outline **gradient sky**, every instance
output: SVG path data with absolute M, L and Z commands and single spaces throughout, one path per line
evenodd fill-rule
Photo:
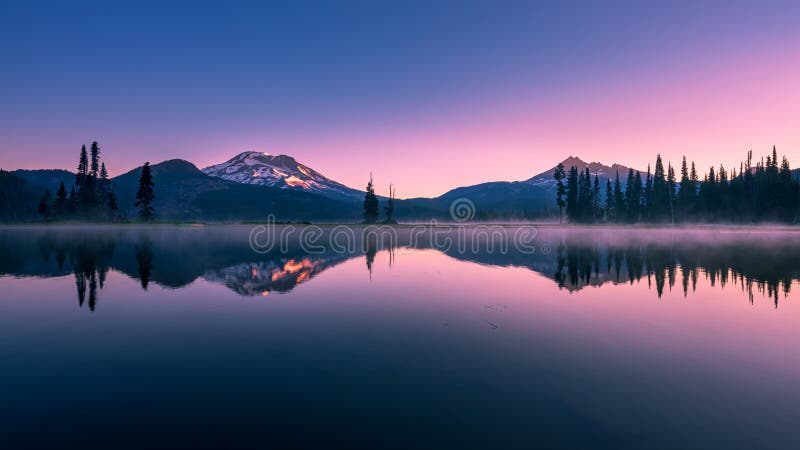
M 98 139 L 112 176 L 144 163 L 184 157 L 200 167 L 221 162 L 246 149 L 287 154 L 341 182 L 361 189 L 372 170 L 381 194 L 391 180 L 401 197 L 438 195 L 452 188 L 486 181 L 526 179 L 571 155 L 607 163 L 617 162 L 644 169 L 657 152 L 676 163 L 684 153 L 701 167 L 722 163 L 736 167 L 748 149 L 764 155 L 774 143 L 798 167 L 800 154 L 800 2 L 490 2 L 401 1 L 283 2 L 61 2 L 5 1 L 0 19 L 0 165 L 3 169 L 56 167 L 74 170 L 80 145 Z

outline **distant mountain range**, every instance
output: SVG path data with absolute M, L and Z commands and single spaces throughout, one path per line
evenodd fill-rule
M 199 220 L 222 221 L 260 220 L 273 213 L 278 220 L 304 220 L 315 221 L 356 220 L 360 218 L 363 192 L 333 180 L 287 155 L 273 155 L 251 151 L 239 154 L 227 161 L 201 170 L 188 161 L 178 159 L 165 161 L 151 166 L 155 184 L 155 209 L 161 220 Z M 434 198 L 419 198 L 396 200 L 396 216 L 401 220 L 449 219 L 449 206 L 455 199 L 466 198 L 474 203 L 478 218 L 525 218 L 555 207 L 555 182 L 552 178 L 555 166 L 524 181 L 498 181 L 456 188 Z M 12 214 L 1 213 L 4 220 L 35 217 L 36 202 L 45 188 L 55 193 L 62 181 L 70 189 L 75 180 L 75 173 L 60 170 L 18 170 L 5 173 L 0 182 L 0 190 L 24 194 L 25 204 L 34 203 L 29 207 L 12 206 L 0 195 L 0 207 L 16 208 Z M 141 171 L 140 167 L 111 179 L 120 206 L 131 218 L 136 214 L 133 205 Z M 602 183 L 619 175 L 623 184 L 629 168 L 618 164 L 607 166 L 597 162 L 587 163 L 577 157 L 570 156 L 562 162 L 567 169 L 573 166 L 599 176 Z

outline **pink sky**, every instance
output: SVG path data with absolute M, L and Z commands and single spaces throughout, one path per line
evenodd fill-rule
M 280 129 L 280 119 L 235 116 L 233 110 L 208 106 L 191 112 L 186 104 L 158 104 L 160 117 L 147 119 L 150 110 L 124 96 L 122 91 L 110 90 L 107 103 L 118 107 L 102 114 L 84 109 L 72 116 L 73 105 L 59 103 L 59 97 L 50 97 L 46 107 L 25 109 L 24 102 L 13 111 L 20 125 L 3 128 L 0 167 L 5 168 L 74 168 L 80 144 L 99 140 L 112 175 L 123 173 L 148 160 L 154 163 L 173 158 L 188 159 L 200 168 L 226 160 L 245 150 L 288 154 L 335 180 L 361 190 L 373 171 L 379 194 L 386 194 L 389 182 L 394 183 L 399 197 L 436 196 L 456 187 L 491 181 L 521 181 L 548 169 L 569 156 L 578 156 L 588 162 L 619 163 L 644 170 L 658 153 L 677 166 L 684 154 L 705 172 L 710 164 L 736 168 L 750 148 L 758 156 L 769 153 L 773 144 L 797 168 L 800 164 L 800 45 L 796 41 L 765 38 L 718 47 L 682 48 L 662 54 L 647 54 L 644 60 L 617 66 L 607 61 L 595 68 L 590 64 L 575 64 L 586 71 L 543 84 L 519 82 L 508 86 L 477 85 L 474 94 L 431 100 L 417 99 L 402 108 L 365 95 L 367 106 L 342 111 L 341 126 L 337 126 L 336 114 L 300 106 L 290 112 L 308 121 Z M 222 87 L 218 93 L 198 92 L 198 105 L 224 94 Z
M 667 70 L 642 70 L 637 77 L 600 80 L 590 85 L 574 83 L 543 97 L 521 93 L 487 102 L 428 123 L 418 123 L 325 136 L 313 134 L 270 145 L 257 145 L 270 139 L 256 136 L 249 142 L 232 141 L 222 146 L 235 148 L 226 154 L 210 148 L 195 159 L 199 166 L 219 162 L 241 150 L 252 149 L 289 154 L 332 178 L 359 189 L 373 170 L 381 194 L 390 181 L 396 185 L 399 197 L 435 196 L 455 187 L 490 181 L 524 180 L 549 168 L 570 155 L 610 164 L 616 162 L 645 170 L 658 153 L 678 166 L 683 155 L 697 163 L 699 171 L 721 164 L 736 169 L 750 148 L 758 156 L 769 153 L 774 144 L 797 168 L 800 160 L 800 55 L 796 44 L 780 48 L 752 49 L 724 57 L 710 55 L 694 60 L 685 60 Z

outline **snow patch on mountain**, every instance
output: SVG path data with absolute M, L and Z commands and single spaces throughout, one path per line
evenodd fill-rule
M 296 161 L 293 157 L 286 155 L 271 155 L 265 152 L 248 151 L 240 154 L 223 163 L 207 167 L 201 170 L 208 175 L 239 183 L 302 190 L 317 193 L 331 197 L 359 198 L 362 193 L 330 179 L 318 172 Z
M 577 157 L 571 156 L 562 161 L 566 175 L 568 174 L 571 167 L 575 166 L 581 174 L 588 168 L 592 178 L 596 174 L 601 181 L 605 182 L 606 179 L 614 180 L 619 173 L 620 182 L 624 184 L 627 178 L 629 168 L 619 164 L 614 164 L 607 166 L 599 162 L 592 162 L 588 163 Z M 556 182 L 553 177 L 555 167 L 552 168 L 525 181 L 525 183 L 544 188 L 555 188 Z

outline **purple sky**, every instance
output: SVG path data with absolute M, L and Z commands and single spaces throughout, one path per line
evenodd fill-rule
M 373 170 L 380 193 L 393 181 L 400 197 L 439 195 L 450 188 L 487 181 L 526 179 L 570 155 L 644 168 L 657 152 L 676 163 L 684 153 L 704 168 L 711 164 L 737 165 L 748 149 L 765 154 L 774 143 L 796 167 L 800 159 L 800 5 L 796 2 L 671 2 L 655 6 L 636 2 L 510 2 L 316 2 L 275 6 L 260 2 L 226 5 L 220 2 L 58 2 L 11 2 L 0 17 L 0 167 L 5 168 L 74 168 L 80 146 L 98 139 L 111 174 L 119 174 L 145 162 L 183 157 L 201 167 L 224 161 L 245 149 L 288 154 L 336 180 L 360 189 Z

